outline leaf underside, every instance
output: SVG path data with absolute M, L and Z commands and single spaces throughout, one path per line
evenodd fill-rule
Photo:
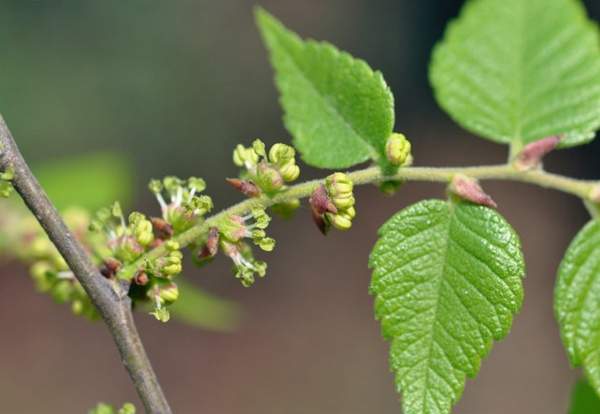
M 474 0 L 467 3 L 458 19 L 449 25 L 443 41 L 435 48 L 430 69 L 430 78 L 438 103 L 457 123 L 477 135 L 501 143 L 511 144 L 516 147 L 550 136 L 564 135 L 561 146 L 566 147 L 585 143 L 593 139 L 595 131 L 600 127 L 600 45 L 597 26 L 587 19 L 583 6 L 576 0 Z
M 587 224 L 578 234 L 570 245 L 560 266 L 555 294 L 555 311 L 559 324 L 562 338 L 571 362 L 575 366 L 583 366 L 585 374 L 596 391 L 600 395 L 600 220 L 594 220 Z
M 490 351 L 493 340 L 500 340 L 508 333 L 514 315 L 520 308 L 523 300 L 522 279 L 524 275 L 524 264 L 518 236 L 500 215 L 491 209 L 463 202 L 455 203 L 429 199 L 396 213 L 379 231 L 379 238 L 371 254 L 370 263 L 373 273 L 370 291 L 375 297 L 375 314 L 381 324 L 383 336 L 391 341 L 390 354 L 391 369 L 395 372 L 398 391 L 402 393 L 405 414 L 447 414 L 462 395 L 466 376 L 473 377 L 479 370 L 481 361 Z
M 276 73 L 276 84 L 280 93 L 280 101 L 285 112 L 284 122 L 305 162 L 310 165 L 323 168 L 346 168 L 370 159 L 378 160 L 382 166 L 386 166 L 385 143 L 393 131 L 394 120 L 393 97 L 381 74 L 372 70 L 364 61 L 356 59 L 325 42 L 304 41 L 294 33 L 286 29 L 279 21 L 262 9 L 257 9 L 256 18 Z

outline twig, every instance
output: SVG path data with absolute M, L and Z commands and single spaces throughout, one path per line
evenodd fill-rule
M 168 414 L 172 412 L 165 397 L 145 351 L 135 325 L 131 310 L 131 301 L 127 295 L 127 291 L 119 284 L 105 279 L 91 261 L 86 251 L 68 229 L 57 211 L 32 173 L 22 156 L 3 118 L 0 116 L 0 165 L 4 170 L 10 166 L 14 169 L 13 185 L 63 257 L 95 305 L 107 326 L 119 350 L 122 362 L 130 376 L 147 412 L 151 414 Z

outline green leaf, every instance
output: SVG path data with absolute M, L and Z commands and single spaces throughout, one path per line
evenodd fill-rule
M 596 25 L 588 20 L 580 2 L 573 0 L 472 0 L 465 5 L 460 17 L 449 25 L 444 39 L 434 50 L 430 71 L 430 77 L 438 103 L 459 124 L 473 133 L 496 142 L 510 144 L 517 150 L 523 145 L 546 137 L 563 134 L 562 147 L 578 145 L 592 140 L 600 124 L 600 44 Z
M 191 284 L 178 278 L 177 283 L 179 288 L 180 294 L 176 302 L 169 306 L 169 310 L 173 318 L 185 323 L 201 328 L 216 331 L 228 332 L 233 330 L 239 325 L 240 315 L 239 305 L 231 301 L 225 300 L 209 293 Z
M 402 393 L 405 414 L 448 414 L 464 390 L 465 376 L 474 377 L 479 370 L 481 361 L 490 351 L 493 340 L 500 340 L 508 333 L 515 313 L 520 309 L 523 298 L 522 279 L 524 275 L 524 264 L 518 237 L 508 223 L 495 210 L 464 202 L 453 203 L 439 200 L 430 200 L 420 202 L 397 213 L 379 231 L 379 238 L 371 254 L 370 267 L 374 269 L 370 290 L 375 297 L 375 314 L 381 324 L 383 336 L 391 341 L 390 356 L 391 369 L 395 372 L 398 391 Z
M 365 62 L 340 51 L 329 43 L 303 40 L 287 29 L 271 15 L 262 9 L 256 8 L 256 18 L 276 73 L 276 81 L 281 97 L 281 103 L 285 113 L 284 122 L 305 162 L 313 166 L 332 169 L 349 167 L 369 159 L 378 160 L 382 166 L 388 167 L 385 152 L 385 142 L 393 131 L 394 120 L 393 97 L 380 72 L 374 72 Z
M 555 311 L 559 324 L 562 338 L 571 362 L 575 366 L 582 366 L 591 384 L 600 396 L 600 220 L 593 220 L 580 231 L 567 250 L 559 269 L 557 284 L 555 292 Z
M 571 395 L 571 400 L 569 414 L 587 414 L 600 413 L 600 399 L 593 388 L 589 384 L 586 380 L 579 380 L 573 388 Z
M 93 210 L 98 209 L 118 200 L 124 205 L 131 204 L 133 189 L 133 171 L 128 160 L 124 157 L 115 153 L 94 153 L 86 155 L 64 159 L 38 165 L 33 171 L 52 201 L 59 210 L 69 207 L 77 206 Z

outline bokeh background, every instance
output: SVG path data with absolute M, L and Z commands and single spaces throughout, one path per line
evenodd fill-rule
M 204 176 L 218 209 L 241 199 L 222 179 L 237 173 L 230 159 L 233 145 L 260 137 L 269 143 L 290 138 L 283 128 L 270 66 L 253 23 L 252 2 L 241 0 L 206 1 L 88 0 L 25 1 L 0 1 L 0 108 L 27 159 L 36 165 L 108 151 L 124 154 L 136 178 L 131 206 L 149 212 L 158 210 L 144 186 L 148 179 L 168 174 Z M 290 222 L 275 219 L 270 230 L 278 240 L 277 253 L 263 256 L 269 263 L 268 277 L 246 290 L 231 276 L 229 262 L 222 257 L 205 269 L 186 268 L 186 279 L 241 305 L 244 317 L 235 333 L 213 332 L 177 322 L 163 325 L 142 313 L 136 317 L 146 346 L 175 412 L 233 414 L 399 413 L 400 409 L 387 363 L 387 347 L 373 318 L 367 259 L 377 228 L 396 210 L 425 197 L 443 197 L 443 186 L 410 183 L 392 198 L 383 198 L 374 187 L 358 189 L 358 215 L 352 231 L 323 238 L 312 225 L 306 207 Z M 503 162 L 507 149 L 474 137 L 453 124 L 434 102 L 426 77 L 429 54 L 448 20 L 458 14 L 462 0 L 263 0 L 261 4 L 302 35 L 330 41 L 381 70 L 396 96 L 397 129 L 411 137 L 417 164 L 423 165 L 459 165 Z M 508 338 L 495 346 L 477 378 L 468 382 L 464 396 L 454 412 L 465 414 L 535 413 L 564 414 L 577 372 L 570 370 L 551 309 L 555 271 L 567 244 L 588 217 L 578 199 L 520 184 L 486 183 L 503 213 L 522 236 L 528 270 L 525 305 Z M 73 317 L 68 307 L 55 305 L 49 297 L 36 292 L 24 266 L 8 262 L 0 266 L 0 413 L 84 413 L 99 400 L 117 404 L 130 400 L 140 405 L 104 326 Z M 548 169 L 579 177 L 600 178 L 600 141 L 585 147 L 552 154 L 546 164 Z M 585 5 L 596 20 L 600 19 L 600 1 L 588 0 Z M 94 187 L 63 189 L 63 196 L 77 200 L 79 193 Z M 324 174 L 303 167 L 304 178 Z

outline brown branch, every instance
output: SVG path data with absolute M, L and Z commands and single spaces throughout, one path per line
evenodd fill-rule
M 101 315 L 115 341 L 123 364 L 127 370 L 147 412 L 151 414 L 168 414 L 172 412 L 165 397 L 147 356 L 136 328 L 131 310 L 131 301 L 125 288 L 116 282 L 105 279 L 99 272 L 82 246 L 68 229 L 57 211 L 32 173 L 22 156 L 3 118 L 0 115 L 0 166 L 4 169 L 10 166 L 14 169 L 13 185 L 63 257 L 89 296 Z

